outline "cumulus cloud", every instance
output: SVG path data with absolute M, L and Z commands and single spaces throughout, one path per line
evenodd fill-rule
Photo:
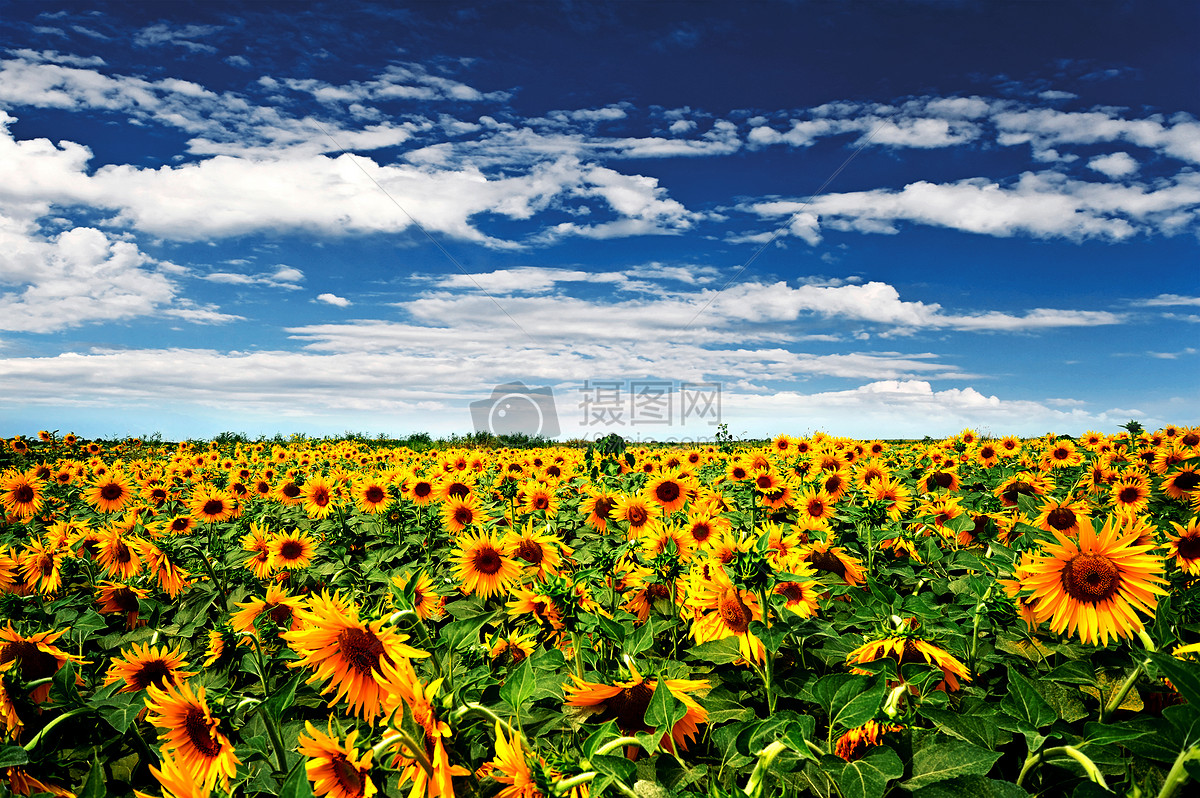
M 301 287 L 296 283 L 304 279 L 303 271 L 281 264 L 276 266 L 274 271 L 251 274 L 236 272 L 212 272 L 201 276 L 202 279 L 212 282 L 234 285 L 259 285 L 290 290 L 297 290 Z
M 316 297 L 316 301 L 344 308 L 349 306 L 353 303 L 349 299 L 330 293 L 321 293 Z
M 135 33 L 133 39 L 134 45 L 140 47 L 149 47 L 167 45 L 177 46 L 192 52 L 216 52 L 216 48 L 211 45 L 193 40 L 207 36 L 219 30 L 219 26 L 210 25 L 190 24 L 174 27 L 163 21 L 143 28 Z
M 1088 167 L 1110 178 L 1116 179 L 1128 176 L 1137 172 L 1139 168 L 1138 162 L 1126 152 L 1116 152 L 1106 155 L 1096 156 L 1088 161 Z

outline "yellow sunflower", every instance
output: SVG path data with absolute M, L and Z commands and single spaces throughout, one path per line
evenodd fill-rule
M 61 566 L 63 553 L 45 541 L 39 539 L 30 542 L 27 548 L 20 556 L 20 566 L 26 583 L 41 594 L 54 594 L 62 585 Z
M 484 515 L 473 493 L 463 497 L 450 497 L 443 503 L 441 511 L 442 523 L 450 533 L 455 534 L 473 526 L 478 526 L 484 519 Z
M 676 679 L 644 679 L 630 663 L 631 678 L 611 685 L 586 681 L 572 674 L 572 683 L 565 685 L 566 707 L 592 708 L 598 721 L 616 720 L 618 727 L 627 735 L 653 731 L 646 722 L 645 713 L 655 692 L 661 685 L 686 707 L 686 713 L 662 738 L 661 744 L 671 751 L 687 749 L 688 741 L 697 738 L 699 725 L 707 722 L 708 713 L 692 696 L 694 692 L 705 690 L 710 684 L 704 680 Z
M 305 770 L 315 796 L 329 795 L 335 798 L 369 798 L 377 792 L 371 777 L 373 752 L 369 750 L 360 756 L 355 744 L 359 730 L 350 731 L 343 744 L 331 733 L 321 733 L 311 722 L 305 721 L 307 734 L 301 734 L 297 741 L 297 749 L 307 760 Z
M 235 516 L 236 502 L 224 491 L 211 487 L 201 487 L 194 492 L 189 506 L 192 516 L 199 521 L 209 523 L 222 523 Z
M 384 480 L 368 476 L 363 476 L 354 484 L 353 495 L 356 505 L 361 512 L 372 514 L 380 512 L 388 502 L 389 496 Z
M 624 494 L 619 496 L 613 509 L 612 519 L 625 522 L 628 526 L 628 539 L 635 539 L 646 526 L 662 514 L 659 505 L 639 495 Z
M 21 679 L 26 682 L 39 681 L 55 675 L 69 661 L 77 667 L 84 662 L 80 656 L 70 654 L 53 644 L 67 631 L 33 633 L 27 636 L 17 633 L 10 620 L 6 628 L 0 628 L 0 667 L 15 662 Z M 37 704 L 45 703 L 49 697 L 51 685 L 47 683 L 34 688 L 30 694 L 30 700 Z
M 416 574 L 412 592 L 411 604 L 413 610 L 421 620 L 437 619 L 442 616 L 445 606 L 445 597 L 437 592 L 432 579 L 422 570 Z M 397 575 L 391 580 L 396 589 L 403 594 L 409 583 L 411 577 L 406 575 Z
M 580 514 L 585 517 L 585 522 L 595 530 L 601 532 L 607 531 L 608 522 L 612 519 L 614 509 L 616 505 L 616 495 L 601 489 L 591 488 L 589 493 L 580 505 Z
M 322 475 L 317 474 L 309 478 L 302 487 L 303 507 L 307 516 L 311 518 L 322 519 L 326 518 L 337 506 L 337 493 L 336 484 Z
M 942 671 L 943 679 L 934 689 L 960 690 L 959 680 L 970 681 L 969 671 L 964 664 L 948 652 L 934 644 L 911 635 L 896 634 L 870 640 L 849 653 L 846 659 L 848 663 L 864 664 L 888 657 L 893 659 L 900 665 L 917 662 L 923 662 L 938 668 Z M 855 672 L 862 673 L 866 672 L 858 669 L 851 669 Z
M 126 682 L 119 692 L 135 692 L 146 689 L 152 685 L 161 689 L 168 685 L 176 685 L 197 674 L 183 670 L 188 664 L 180 647 L 172 649 L 144 644 L 133 643 L 131 649 L 122 652 L 120 658 L 114 658 L 107 671 L 104 682 L 105 686 L 120 681 Z
M 525 563 L 526 572 L 539 578 L 543 577 L 547 574 L 556 573 L 563 563 L 562 554 L 570 555 L 572 550 L 564 544 L 558 536 L 550 532 L 548 523 L 543 531 L 539 532 L 532 522 L 526 524 L 520 534 L 511 529 L 504 537 L 502 543 L 508 555 Z
M 391 764 L 393 768 L 402 768 L 399 785 L 412 781 L 410 798 L 454 798 L 453 777 L 468 775 L 469 771 L 459 766 L 451 766 L 445 744 L 446 738 L 452 736 L 448 724 L 438 718 L 433 703 L 441 686 L 441 678 L 426 686 L 421 683 L 408 659 L 399 658 L 382 662 L 381 677 L 385 690 L 384 705 L 391 722 L 396 723 L 403 704 L 407 706 L 409 715 L 422 733 L 416 742 L 423 744 L 425 758 L 431 767 L 427 769 L 404 743 L 398 744 Z
M 236 632 L 257 636 L 256 623 L 260 616 L 267 615 L 272 623 L 290 632 L 301 628 L 299 613 L 304 607 L 304 601 L 301 597 L 289 596 L 279 585 L 269 585 L 263 598 L 254 598 L 236 605 L 240 609 L 231 615 L 230 622 Z
M 1067 535 L 1079 534 L 1081 523 L 1090 521 L 1091 516 L 1087 502 L 1077 500 L 1073 501 L 1069 498 L 1062 499 L 1049 499 L 1043 504 L 1039 514 L 1032 524 L 1048 532 L 1060 532 Z
M 261 580 L 267 578 L 273 570 L 272 561 L 270 534 L 266 528 L 252 522 L 248 531 L 241 539 L 241 547 L 252 554 L 243 561 L 243 566 L 250 570 L 256 578 Z
M 668 515 L 682 508 L 687 504 L 690 485 L 676 474 L 665 473 L 653 478 L 649 481 L 644 490 L 644 495 L 660 507 L 663 513 Z
M 316 553 L 316 544 L 306 531 L 295 530 L 289 533 L 280 533 L 269 540 L 272 569 L 279 569 L 297 570 L 307 567 L 311 562 Z
M 522 572 L 521 566 L 507 553 L 507 546 L 487 532 L 482 531 L 461 538 L 452 557 L 457 564 L 457 573 L 464 592 L 476 594 L 485 599 L 494 595 L 506 593 Z
M 1136 545 L 1139 534 L 1136 530 L 1123 534 L 1116 519 L 1109 519 L 1098 533 L 1090 523 L 1083 523 L 1076 539 L 1054 532 L 1056 543 L 1046 543 L 1028 566 L 1028 573 L 1021 578 L 1021 587 L 1030 592 L 1039 623 L 1050 620 L 1050 627 L 1056 633 L 1078 634 L 1084 642 L 1105 646 L 1110 638 L 1127 638 L 1144 628 L 1138 612 L 1153 617 L 1158 595 L 1166 594 L 1159 586 L 1164 565 L 1162 558 L 1151 553 L 1152 546 Z
M 31 471 L 9 475 L 0 480 L 0 503 L 6 511 L 20 519 L 30 518 L 40 510 L 44 502 L 43 488 L 44 482 L 36 477 Z
M 298 613 L 302 626 L 300 630 L 285 632 L 281 636 L 300 657 L 298 661 L 289 663 L 289 667 L 308 667 L 314 671 L 307 683 L 327 682 L 320 695 L 335 692 L 328 704 L 331 708 L 345 696 L 351 713 L 370 722 L 380 715 L 381 665 L 405 657 L 425 657 L 427 653 L 404 644 L 408 637 L 385 625 L 383 620 L 368 622 L 359 619 L 359 608 L 335 592 L 332 596 L 327 591 L 309 599 L 307 608 Z
M 1200 517 L 1192 517 L 1186 527 L 1174 522 L 1170 522 L 1177 534 L 1167 533 L 1168 543 L 1168 556 L 1174 556 L 1180 569 L 1191 576 L 1200 575 Z
M 120 512 L 132 501 L 134 494 L 131 480 L 120 472 L 113 471 L 98 477 L 84 489 L 84 497 L 87 502 L 100 512 Z
M 763 612 L 757 596 L 749 591 L 737 588 L 721 568 L 708 569 L 709 580 L 695 580 L 687 602 L 693 616 L 690 634 L 698 644 L 737 636 L 741 657 L 750 662 L 762 662 L 765 657 L 765 649 L 761 641 L 749 631 L 750 622 L 763 620 Z
M 146 721 L 159 729 L 164 751 L 173 755 L 180 769 L 200 785 L 207 795 L 219 780 L 224 790 L 228 791 L 230 779 L 234 777 L 239 760 L 229 739 L 219 730 L 220 720 L 214 717 L 206 701 L 204 687 L 200 686 L 193 690 L 189 682 L 184 682 L 178 686 L 168 684 L 164 687 L 148 686 L 145 701 L 147 710 Z

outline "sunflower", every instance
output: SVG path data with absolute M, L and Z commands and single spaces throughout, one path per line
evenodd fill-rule
M 477 594 L 484 600 L 494 595 L 506 593 L 522 572 L 521 566 L 507 553 L 507 547 L 487 532 L 482 531 L 460 538 L 453 556 L 458 566 L 458 576 L 464 592 Z
M 624 494 L 617 498 L 615 507 L 613 509 L 613 520 L 624 521 L 628 526 L 628 536 L 630 540 L 635 539 L 644 527 L 662 514 L 659 505 L 641 496 Z
M 869 641 L 849 653 L 846 658 L 847 663 L 863 664 L 889 657 L 895 660 L 901 666 L 907 663 L 923 662 L 938 668 L 942 671 L 943 679 L 934 689 L 960 690 L 959 680 L 970 681 L 971 677 L 965 665 L 948 652 L 932 643 L 911 635 L 898 634 L 886 636 Z M 857 673 L 866 673 L 860 669 L 851 669 Z
M 1077 629 L 1083 642 L 1106 645 L 1110 638 L 1127 638 L 1144 628 L 1137 611 L 1153 617 L 1158 595 L 1166 594 L 1158 585 L 1162 583 L 1163 559 L 1150 553 L 1152 547 L 1137 545 L 1138 531 L 1122 534 L 1115 519 L 1110 519 L 1099 532 L 1095 532 L 1090 522 L 1081 524 L 1079 535 L 1072 539 L 1055 531 L 1056 543 L 1046 543 L 1028 566 L 1028 573 L 1021 580 L 1022 589 L 1029 591 L 1040 623 L 1049 619 L 1053 632 L 1074 635 Z
M 134 494 L 131 480 L 120 472 L 114 471 L 97 478 L 86 487 L 83 494 L 86 501 L 100 512 L 120 512 L 132 501 Z
M 1087 503 L 1083 501 L 1072 501 L 1068 499 L 1049 499 L 1043 505 L 1039 514 L 1032 524 L 1048 532 L 1060 532 L 1066 535 L 1073 535 L 1078 534 L 1082 522 L 1090 521 L 1091 516 Z
M 550 532 L 548 523 L 544 531 L 536 531 L 533 523 L 527 523 L 519 534 L 514 530 L 508 531 L 501 542 L 509 556 L 526 563 L 525 571 L 540 578 L 550 573 L 556 573 L 562 565 L 562 554 L 570 555 L 573 551 L 564 544 L 558 536 Z
M 370 776 L 373 754 L 370 750 L 360 757 L 355 744 L 359 730 L 351 731 L 343 743 L 333 736 L 331 726 L 328 734 L 320 732 L 311 722 L 305 721 L 307 734 L 301 734 L 297 741 L 297 750 L 308 759 L 305 765 L 307 777 L 313 784 L 312 789 L 315 796 L 331 795 L 335 798 L 369 798 L 377 792 Z
M 167 749 L 163 748 L 159 753 L 159 767 L 150 766 L 149 770 L 159 782 L 162 793 L 162 798 L 208 798 L 209 792 L 202 787 L 192 775 L 183 769 Z M 152 798 L 144 793 L 134 790 L 134 798 Z
M 880 745 L 884 734 L 889 733 L 903 731 L 904 727 L 896 724 L 882 724 L 870 719 L 862 726 L 851 729 L 841 735 L 835 746 L 835 755 L 847 761 L 853 761 L 862 757 L 867 749 Z
M 559 501 L 552 487 L 540 482 L 532 481 L 523 486 L 524 497 L 523 508 L 524 512 L 543 512 L 546 518 L 553 518 L 557 516 L 559 509 Z
M 873 483 L 868 493 L 871 500 L 881 502 L 886 505 L 888 517 L 894 521 L 899 520 L 902 515 L 910 509 L 912 502 L 910 489 L 894 478 L 879 480 Z
M 832 545 L 828 542 L 815 541 L 803 549 L 801 556 L 816 570 L 834 575 L 842 579 L 845 584 L 853 587 L 864 583 L 864 574 L 862 561 L 847 552 L 844 548 Z
M 749 479 L 751 475 L 750 471 L 746 464 L 741 459 L 730 461 L 726 468 L 726 480 L 733 482 L 740 482 Z
M 1173 499 L 1184 500 L 1188 498 L 1189 494 L 1193 494 L 1200 490 L 1200 475 L 1197 471 L 1195 466 L 1189 465 L 1183 467 L 1167 476 L 1162 483 L 1163 490 Z
M 47 595 L 57 592 L 62 583 L 61 566 L 63 553 L 45 540 L 33 540 L 20 557 L 20 566 L 26 583 L 38 592 Z
M 798 528 L 805 531 L 813 531 L 829 528 L 829 522 L 833 517 L 835 509 L 833 496 L 821 489 L 811 485 L 803 491 L 795 501 L 799 516 L 797 523 Z
M 44 502 L 43 487 L 44 482 L 36 477 L 32 470 L 22 473 L 15 473 L 0 480 L 0 503 L 6 511 L 20 519 L 30 518 L 40 510 Z
M 453 534 L 460 532 L 469 527 L 479 525 L 484 517 L 477 500 L 472 493 L 463 498 L 451 497 L 443 503 L 441 511 L 442 523 L 449 532 Z
M 1110 489 L 1110 495 L 1117 513 L 1128 516 L 1135 515 L 1145 510 L 1149 503 L 1151 492 L 1148 478 L 1143 474 L 1136 472 L 1129 472 L 1121 477 Z
M 219 780 L 226 791 L 240 761 L 237 757 L 233 746 L 225 735 L 219 731 L 220 721 L 213 716 L 206 701 L 204 686 L 193 689 L 187 681 L 179 685 L 147 686 L 145 701 L 147 711 L 146 720 L 159 729 L 164 751 L 173 755 L 180 770 L 188 774 L 208 793 Z
M 688 500 L 689 490 L 690 485 L 676 474 L 664 473 L 653 478 L 649 481 L 644 490 L 644 495 L 660 507 L 663 513 L 668 515 L 684 507 Z
M 506 667 L 515 665 L 532 655 L 536 647 L 536 638 L 535 634 L 513 633 L 505 637 L 497 637 L 492 643 L 489 650 L 489 655 L 493 662 Z
M 813 617 L 819 609 L 819 599 L 823 592 L 819 584 L 811 579 L 779 581 L 774 588 L 774 594 L 783 597 L 785 601 L 784 608 L 803 618 Z M 805 562 L 796 562 L 785 570 L 800 576 L 808 576 L 812 574 L 810 567 Z
M 485 765 L 491 778 L 505 786 L 497 794 L 496 798 L 545 798 L 538 783 L 538 776 L 542 776 L 545 782 L 546 772 L 536 775 L 531 771 L 530 762 L 532 754 L 524 750 L 521 735 L 513 733 L 511 737 L 506 737 L 501 725 L 498 721 L 495 725 L 495 758 Z M 541 758 L 537 757 L 537 764 L 543 765 Z
M 441 617 L 444 612 L 446 598 L 436 591 L 433 581 L 423 570 L 415 574 L 415 580 L 411 589 L 411 596 L 409 600 L 412 609 L 421 620 L 437 619 Z M 397 575 L 392 578 L 391 583 L 401 596 L 405 595 L 412 575 Z
M 581 502 L 579 511 L 581 515 L 585 516 L 585 522 L 595 530 L 599 532 L 607 531 L 607 526 L 616 505 L 616 496 L 606 490 L 594 488 L 589 489 L 588 496 Z
M 824 492 L 828 494 L 831 500 L 835 502 L 841 499 L 851 486 L 851 480 L 848 472 L 839 469 L 831 472 L 824 473 L 818 477 L 817 483 Z
M 302 487 L 303 507 L 306 514 L 309 518 L 324 519 L 337 507 L 337 497 L 336 484 L 325 477 L 325 476 L 317 474 L 308 479 Z
M 1042 456 L 1041 467 L 1049 469 L 1054 469 L 1075 466 L 1082 463 L 1082 455 L 1077 450 L 1076 445 L 1070 440 L 1064 439 L 1055 442 Z
M 390 765 L 395 768 L 402 768 L 399 785 L 412 781 L 410 798 L 425 796 L 429 798 L 454 798 L 452 778 L 470 774 L 465 768 L 450 765 L 444 740 L 452 734 L 447 722 L 438 719 L 433 703 L 442 682 L 441 678 L 426 686 L 421 683 L 408 659 L 402 659 L 383 661 L 381 668 L 381 676 L 385 691 L 384 702 L 390 721 L 394 723 L 403 706 L 408 706 L 406 714 L 422 732 L 414 742 L 423 743 L 423 754 L 431 769 L 425 766 L 404 743 L 400 743 Z
M 979 466 L 985 469 L 990 468 L 999 462 L 1002 455 L 1002 451 L 997 443 L 987 442 L 980 445 L 974 453 L 974 457 Z
M 418 506 L 427 505 L 438 498 L 435 483 L 430 479 L 419 476 L 415 473 L 411 473 L 406 479 L 401 493 Z
M 1018 499 L 1020 495 L 1035 496 L 1045 495 L 1050 489 L 1045 477 L 1041 475 L 1023 471 L 1007 479 L 996 488 L 993 493 L 1005 508 L 1014 508 L 1018 506 Z
M 298 661 L 289 663 L 289 667 L 307 667 L 315 670 L 308 683 L 327 682 L 320 695 L 335 691 L 327 706 L 332 707 L 345 696 L 352 714 L 371 722 L 380 714 L 380 665 L 405 657 L 425 657 L 426 653 L 405 644 L 407 637 L 386 626 L 383 620 L 368 622 L 359 620 L 359 607 L 345 600 L 336 591 L 332 596 L 326 591 L 309 599 L 307 608 L 298 612 L 302 626 L 300 630 L 284 632 L 281 636 L 300 657 Z
M 737 588 L 721 568 L 711 568 L 708 581 L 696 580 L 688 599 L 688 604 L 692 611 L 693 617 L 690 633 L 697 644 L 737 636 L 742 659 L 752 662 L 762 662 L 765 656 L 765 650 L 760 640 L 749 631 L 750 622 L 763 620 L 763 611 L 756 596 L 752 592 Z
M 139 621 L 140 607 L 140 600 L 148 598 L 149 592 L 143 589 L 107 581 L 101 583 L 97 591 L 97 600 L 100 604 L 99 613 L 108 614 L 125 613 L 127 629 L 133 629 L 145 625 L 145 621 Z
M 53 644 L 67 631 L 41 632 L 25 636 L 16 632 L 10 620 L 6 628 L 0 628 L 0 666 L 15 662 L 22 681 L 31 682 L 45 679 L 54 675 L 69 662 L 77 667 L 84 662 L 80 656 L 71 655 Z M 30 695 L 30 700 L 39 705 L 48 699 L 51 685 L 47 683 L 34 688 Z
M 230 622 L 236 632 L 257 636 L 256 623 L 261 616 L 266 615 L 275 626 L 283 627 L 288 631 L 295 631 L 301 627 L 299 613 L 304 608 L 304 601 L 301 597 L 289 596 L 279 585 L 269 585 L 263 598 L 253 598 L 248 601 L 236 604 L 239 610 L 231 615 Z
M 1174 556 L 1178 565 L 1182 571 L 1192 576 L 1200 575 L 1200 518 L 1193 517 L 1185 527 L 1175 522 L 1170 523 L 1176 529 L 1176 534 L 1167 533 L 1168 543 L 1168 556 Z
M 181 648 L 168 649 L 165 645 L 161 648 L 144 644 L 133 643 L 131 649 L 122 652 L 121 656 L 114 659 L 107 671 L 104 682 L 105 686 L 120 681 L 126 682 L 119 692 L 136 692 L 147 688 L 152 685 L 161 689 L 168 685 L 176 685 L 197 674 L 181 670 L 188 665 Z
M 932 493 L 938 491 L 956 492 L 961 488 L 956 467 L 943 465 L 926 473 L 918 484 L 918 490 L 923 493 Z
M 686 712 L 663 737 L 661 743 L 668 751 L 685 750 L 689 741 L 697 737 L 699 724 L 707 723 L 708 713 L 690 694 L 709 688 L 709 683 L 704 680 L 676 679 L 644 679 L 630 663 L 631 679 L 611 685 L 586 681 L 575 675 L 570 675 L 573 683 L 565 685 L 565 707 L 592 708 L 596 715 L 595 720 L 604 721 L 615 719 L 618 726 L 626 735 L 653 731 L 646 722 L 645 713 L 656 690 L 662 685 L 672 696 L 685 705 Z
M 141 572 L 143 564 L 139 550 L 140 540 L 134 537 L 125 539 L 117 529 L 110 529 L 98 533 L 98 543 L 97 562 L 104 568 L 106 575 L 116 578 L 129 579 Z
M 706 545 L 718 538 L 722 533 L 731 529 L 731 522 L 727 519 L 712 514 L 705 508 L 700 508 L 693 505 L 683 526 L 683 530 L 692 541 L 692 548 L 696 549 Z
M 146 542 L 141 548 L 148 571 L 154 575 L 164 593 L 174 600 L 185 588 L 191 584 L 191 574 L 170 559 L 166 553 L 155 544 Z
M 269 542 L 270 547 L 271 565 L 273 569 L 299 570 L 308 566 L 316 552 L 316 544 L 307 532 L 295 530 L 290 533 L 280 533 L 271 538 Z
M 376 514 L 384 508 L 389 500 L 389 495 L 384 481 L 370 476 L 363 476 L 355 484 L 353 490 L 353 496 L 356 505 L 360 512 L 371 514 Z
M 301 505 L 305 502 L 304 489 L 293 478 L 287 478 L 276 487 L 273 492 L 273 498 L 284 506 L 294 506 Z
M 227 521 L 235 515 L 236 502 L 224 491 L 210 487 L 202 487 L 195 491 L 189 504 L 189 508 L 193 517 L 202 522 L 213 523 L 221 523 Z

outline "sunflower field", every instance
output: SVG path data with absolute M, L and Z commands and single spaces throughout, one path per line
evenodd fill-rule
M 418 451 L 381 440 L 91 442 L 47 432 L 0 442 L 0 793 L 70 795 L 476 798 L 879 796 L 1187 795 L 1200 773 L 1200 430 L 1171 426 L 1150 434 L 1131 424 L 1129 433 L 992 439 L 969 430 L 937 442 L 860 441 L 819 434 L 707 446 L 633 446 L 614 436 L 591 445 L 515 449 L 453 446 Z

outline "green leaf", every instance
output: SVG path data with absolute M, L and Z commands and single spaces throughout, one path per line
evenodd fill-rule
M 876 715 L 887 692 L 886 683 L 881 679 L 845 674 L 832 674 L 819 679 L 810 686 L 808 691 L 814 701 L 824 709 L 831 725 L 835 727 L 852 728 L 861 725 Z
M 636 774 L 636 764 L 622 755 L 606 754 L 592 757 L 589 760 L 593 768 L 599 773 L 610 776 L 619 781 L 626 781 Z
M 305 673 L 299 672 L 282 687 L 277 688 L 273 695 L 264 702 L 263 709 L 271 716 L 277 718 L 282 717 L 283 713 L 294 704 L 296 690 Z
M 139 693 L 120 693 L 104 701 L 93 704 L 103 719 L 120 734 L 124 734 L 144 706 L 143 695 Z
M 651 623 L 647 622 L 635 628 L 633 632 L 624 638 L 622 645 L 623 652 L 630 656 L 634 656 L 653 647 L 655 640 Z
M 962 714 L 952 711 L 922 706 L 919 713 L 935 724 L 940 731 L 967 742 L 992 750 L 1011 741 L 1011 735 L 996 725 L 994 712 Z
M 1200 663 L 1177 659 L 1171 655 L 1160 652 L 1149 652 L 1148 655 L 1162 676 L 1170 680 L 1175 689 L 1194 707 L 1200 707 Z
M 1105 724 L 1090 722 L 1084 725 L 1085 733 L 1085 741 L 1079 745 L 1101 745 L 1115 743 L 1122 743 L 1139 738 L 1149 733 L 1149 729 L 1143 729 L 1134 728 L 1127 724 Z
M 470 647 L 477 642 L 480 629 L 495 617 L 497 611 L 492 611 L 463 618 L 451 622 L 441 629 L 438 635 L 439 639 L 445 641 L 450 650 L 458 650 Z
M 897 754 L 890 747 L 878 746 L 869 755 L 851 762 L 844 762 L 837 757 L 822 757 L 821 764 L 831 770 L 840 764 L 841 770 L 833 777 L 843 798 L 881 798 L 886 791 L 888 782 L 903 775 L 904 767 Z
M 500 697 L 512 708 L 515 713 L 519 713 L 524 705 L 532 696 L 537 688 L 537 679 L 530 662 L 527 658 L 521 662 L 508 676 L 500 690 Z
M 107 794 L 106 782 L 103 769 L 100 762 L 99 757 L 93 759 L 93 761 L 87 777 L 85 781 L 82 789 L 78 794 L 78 798 L 106 798 Z
M 716 664 L 728 664 L 742 658 L 736 637 L 732 637 L 711 641 L 693 646 L 687 651 L 687 655 L 691 658 Z
M 767 719 L 762 721 L 752 733 L 749 739 L 747 748 L 750 753 L 755 754 L 776 740 L 783 741 L 794 751 L 806 757 L 812 756 L 804 741 L 812 738 L 816 727 L 816 720 L 810 716 L 800 714 L 791 710 L 780 710 Z
M 1077 687 L 1072 687 L 1044 680 L 1034 683 L 1038 692 L 1062 720 L 1071 723 L 1089 716 L 1089 712 L 1085 707 L 1081 698 L 1081 690 Z
M 687 709 L 683 702 L 673 695 L 663 679 L 659 679 L 645 712 L 645 720 L 647 724 L 656 730 L 656 736 L 670 734 L 674 724 L 686 715 Z
M 28 754 L 22 746 L 18 745 L 7 745 L 0 748 L 0 768 L 4 768 L 18 766 L 28 763 L 29 759 Z
M 931 740 L 914 755 L 912 767 L 913 776 L 903 784 L 907 789 L 916 790 L 931 784 L 966 775 L 985 776 L 1000 757 L 1000 753 L 991 751 L 960 740 L 944 737 L 940 740 Z
M 778 621 L 769 628 L 762 621 L 752 621 L 749 626 L 749 632 L 759 638 L 765 648 L 773 654 L 778 652 L 788 634 L 788 627 Z
M 281 788 L 278 798 L 314 798 L 310 783 L 306 771 L 303 759 L 290 770 Z
M 1030 794 L 1025 790 L 1010 782 L 993 780 L 982 776 L 973 775 L 960 777 L 930 785 L 914 792 L 912 798 L 1027 798 Z
M 1041 696 L 1031 681 L 1023 676 L 1014 668 L 1010 666 L 1008 670 L 1009 678 L 1009 691 L 999 704 L 1001 711 L 1018 720 L 1023 722 L 1033 729 L 1040 729 L 1051 724 L 1058 718 L 1058 714 Z
M 582 747 L 582 753 L 585 758 L 589 759 L 594 756 L 596 751 L 608 741 L 621 736 L 617 727 L 615 720 L 609 720 L 601 726 L 586 739 Z

